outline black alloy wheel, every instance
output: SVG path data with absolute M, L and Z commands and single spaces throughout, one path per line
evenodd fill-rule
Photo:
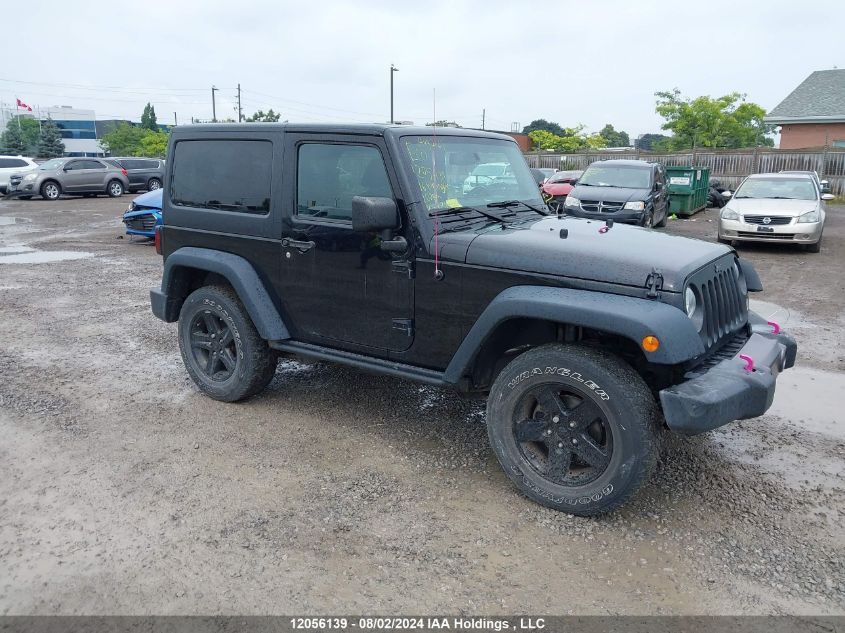
M 605 414 L 594 401 L 578 389 L 556 383 L 536 386 L 523 395 L 514 412 L 513 433 L 522 456 L 538 474 L 551 482 L 564 486 L 575 486 L 590 483 L 603 474 L 610 462 L 613 448 L 612 434 Z
M 218 382 L 223 382 L 229 379 L 237 369 L 238 359 L 238 344 L 229 325 L 220 317 L 208 310 L 197 314 L 190 325 L 190 342 L 191 350 L 197 365 L 207 377 Z

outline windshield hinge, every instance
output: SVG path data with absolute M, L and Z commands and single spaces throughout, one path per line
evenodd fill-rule
M 414 279 L 415 275 L 414 262 L 409 260 L 393 260 L 391 266 L 393 272 L 406 275 L 408 279 Z
M 661 271 L 657 269 L 653 269 L 646 279 L 646 287 L 648 288 L 647 297 L 653 299 L 659 297 L 659 293 L 663 288 L 664 279 Z
M 413 319 L 399 318 L 393 318 L 392 321 L 392 328 L 399 331 L 403 332 L 407 337 L 412 337 L 414 333 L 414 326 Z

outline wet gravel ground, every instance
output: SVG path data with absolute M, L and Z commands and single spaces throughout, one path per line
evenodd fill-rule
M 766 286 L 758 307 L 796 333 L 801 347 L 799 366 L 782 377 L 774 407 L 767 415 L 691 439 L 666 435 L 664 457 L 653 481 L 632 503 L 608 518 L 581 519 L 547 510 L 520 496 L 501 472 L 486 441 L 483 404 L 432 388 L 335 366 L 283 360 L 268 391 L 244 404 L 226 405 L 201 396 L 186 377 L 178 352 L 175 326 L 158 322 L 149 312 L 147 290 L 159 281 L 161 262 L 148 243 L 123 239 L 118 216 L 131 198 L 0 202 L 0 609 L 0 614 L 349 613 L 751 614 L 756 613 L 845 614 L 845 432 L 837 405 L 845 391 L 845 274 L 845 207 L 830 208 L 823 252 L 814 255 L 772 245 L 741 247 L 741 254 L 755 262 Z M 670 224 L 667 231 L 714 240 L 714 210 Z

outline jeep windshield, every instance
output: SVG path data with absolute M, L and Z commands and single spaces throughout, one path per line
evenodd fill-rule
M 429 214 L 446 215 L 438 212 L 461 209 L 466 212 L 449 214 L 465 223 L 480 221 L 487 222 L 493 221 L 488 205 L 499 206 L 498 212 L 492 215 L 513 217 L 520 213 L 526 212 L 536 215 L 536 209 L 544 207 L 538 188 L 518 147 L 514 142 L 499 139 L 428 135 L 403 137 L 403 145 L 414 184 L 419 191 L 419 200 Z M 470 213 L 474 208 L 478 213 Z
M 584 173 L 577 184 L 598 187 L 611 187 L 641 189 L 648 189 L 651 185 L 651 168 L 647 166 L 592 165 Z

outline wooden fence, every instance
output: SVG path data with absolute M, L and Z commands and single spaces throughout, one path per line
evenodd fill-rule
M 821 178 L 829 181 L 832 193 L 841 196 L 845 195 L 845 150 L 802 151 L 761 149 L 738 151 L 710 151 L 700 150 L 681 153 L 659 153 L 631 151 L 625 152 L 593 152 L 570 154 L 558 154 L 538 152 L 526 153 L 526 159 L 531 167 L 563 169 L 584 169 L 592 162 L 604 160 L 628 158 L 660 162 L 669 166 L 691 165 L 710 168 L 711 178 L 717 178 L 728 188 L 735 188 L 744 177 L 752 173 L 775 172 L 786 170 L 816 170 Z

